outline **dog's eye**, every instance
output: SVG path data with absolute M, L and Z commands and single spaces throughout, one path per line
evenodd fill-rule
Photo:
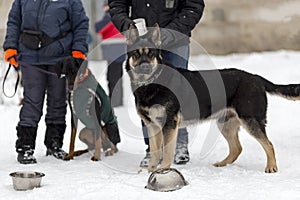
M 148 58 L 149 56 L 152 60 L 155 56 L 155 53 L 152 51 L 151 50 L 148 54 Z
M 132 55 L 132 56 L 134 59 L 138 59 L 140 56 L 140 54 L 139 53 L 135 51 Z

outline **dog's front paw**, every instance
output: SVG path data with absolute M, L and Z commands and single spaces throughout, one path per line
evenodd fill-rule
M 276 165 L 272 166 L 267 166 L 265 169 L 265 173 L 275 173 L 279 170 L 278 169 Z
M 101 158 L 96 156 L 94 156 L 90 159 L 93 161 L 97 161 L 101 160 Z
M 113 149 L 109 149 L 105 151 L 105 156 L 113 156 L 114 154 L 114 150 Z
M 159 157 L 154 156 L 154 153 L 153 156 L 150 157 L 149 163 L 147 168 L 149 172 L 155 171 L 157 168 L 159 164 L 160 160 L 161 159 L 156 159 Z
M 154 172 L 157 168 L 157 166 L 155 166 L 149 165 L 147 168 L 148 172 Z
M 227 165 L 227 162 L 222 161 L 220 162 L 214 163 L 213 166 L 218 167 L 223 167 Z

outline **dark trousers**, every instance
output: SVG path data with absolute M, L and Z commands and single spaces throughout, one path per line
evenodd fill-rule
M 49 149 L 54 145 L 60 147 L 62 146 L 63 136 L 65 132 L 66 122 L 65 118 L 67 106 L 67 97 L 66 82 L 65 78 L 59 78 L 54 74 L 49 74 L 39 71 L 34 68 L 21 67 L 22 73 L 22 79 L 24 88 L 23 95 L 24 97 L 22 107 L 19 114 L 20 120 L 17 129 L 17 134 L 18 138 L 16 144 L 17 151 L 21 151 L 26 150 L 26 148 L 35 149 L 35 141 L 38 124 L 43 114 L 43 108 L 45 96 L 46 96 L 46 113 L 45 120 L 47 127 L 45 137 L 45 144 Z M 54 67 L 49 65 L 43 65 L 41 66 L 34 66 L 46 71 L 55 73 Z
M 59 78 L 55 75 L 45 73 L 37 70 L 33 68 L 29 68 L 21 67 L 24 89 L 23 93 L 24 97 L 23 104 L 20 113 L 20 120 L 18 124 L 19 126 L 37 127 L 43 113 L 43 108 L 45 96 L 46 96 L 46 107 L 47 105 L 45 120 L 46 124 L 65 124 L 65 118 L 67 106 L 67 97 L 66 82 L 65 78 Z M 42 66 L 35 66 L 44 70 L 55 73 L 54 66 L 44 65 Z
M 108 62 L 107 77 L 109 93 L 109 98 L 110 96 L 112 106 L 115 107 L 123 105 L 123 89 L 122 85 L 123 67 L 123 62 L 115 61 L 111 62 Z

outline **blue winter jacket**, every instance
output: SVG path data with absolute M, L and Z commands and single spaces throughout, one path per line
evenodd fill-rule
M 81 0 L 14 0 L 8 17 L 6 37 L 3 46 L 4 50 L 11 48 L 18 50 L 19 59 L 33 65 L 49 65 L 54 64 L 67 56 L 70 56 L 72 51 L 77 50 L 87 54 L 88 49 L 87 38 L 89 24 L 89 20 L 85 13 Z M 40 31 L 53 38 L 57 37 L 63 33 L 67 33 L 66 36 L 38 50 L 27 49 L 20 41 L 20 34 L 25 30 Z

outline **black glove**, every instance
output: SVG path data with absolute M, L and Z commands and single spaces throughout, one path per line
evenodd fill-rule
M 85 73 L 88 64 L 87 60 L 86 60 L 79 58 L 75 58 L 71 56 L 70 56 L 60 61 L 54 65 L 56 73 L 59 78 L 63 76 L 61 75 L 68 75 L 73 74 L 75 73 L 79 75 L 79 76 Z

